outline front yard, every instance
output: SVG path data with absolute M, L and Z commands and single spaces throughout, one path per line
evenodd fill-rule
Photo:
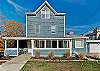
M 42 61 L 44 62 L 40 61 L 42 62 L 38 61 L 31 60 L 27 62 L 21 70 L 22 71 L 100 71 L 100 61 L 73 61 L 59 62 L 54 62 L 48 61 L 50 62 L 46 62 Z

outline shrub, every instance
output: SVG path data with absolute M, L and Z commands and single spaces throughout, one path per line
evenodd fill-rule
M 35 57 L 38 58 L 40 57 L 40 52 L 41 51 L 37 50 L 35 52 Z
M 53 51 L 49 51 L 48 53 L 48 57 L 51 59 L 53 59 L 54 56 L 54 52 Z
M 68 52 L 66 51 L 63 56 L 63 57 L 68 58 L 70 57 L 70 52 Z
M 79 56 L 79 60 L 85 59 L 84 58 L 84 54 L 81 54 L 80 52 Z

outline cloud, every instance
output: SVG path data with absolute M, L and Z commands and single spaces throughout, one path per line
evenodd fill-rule
M 12 5 L 15 9 L 18 15 L 19 13 L 20 17 L 23 13 L 24 15 L 24 13 L 26 10 L 26 9 L 16 3 L 11 0 L 7 0 L 8 3 Z

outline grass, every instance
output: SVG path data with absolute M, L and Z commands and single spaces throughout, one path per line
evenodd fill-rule
M 98 61 L 74 61 L 60 62 L 40 62 L 28 61 L 21 70 L 22 71 L 100 71 L 100 61 L 96 62 Z

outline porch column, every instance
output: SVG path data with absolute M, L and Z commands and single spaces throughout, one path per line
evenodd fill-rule
M 34 45 L 34 40 L 31 40 L 32 50 L 32 55 L 33 57 L 33 53 Z
M 51 49 L 52 47 L 52 39 L 51 41 Z
M 4 56 L 6 56 L 6 52 L 7 44 L 7 40 L 5 40 L 5 47 L 4 52 Z
M 18 52 L 19 44 L 19 40 L 17 40 L 17 55 L 18 57 Z
M 59 48 L 59 41 L 57 39 L 57 48 Z
M 69 40 L 69 44 L 70 52 L 70 56 L 72 56 L 72 40 Z
M 44 40 L 44 48 L 46 48 L 46 40 Z

